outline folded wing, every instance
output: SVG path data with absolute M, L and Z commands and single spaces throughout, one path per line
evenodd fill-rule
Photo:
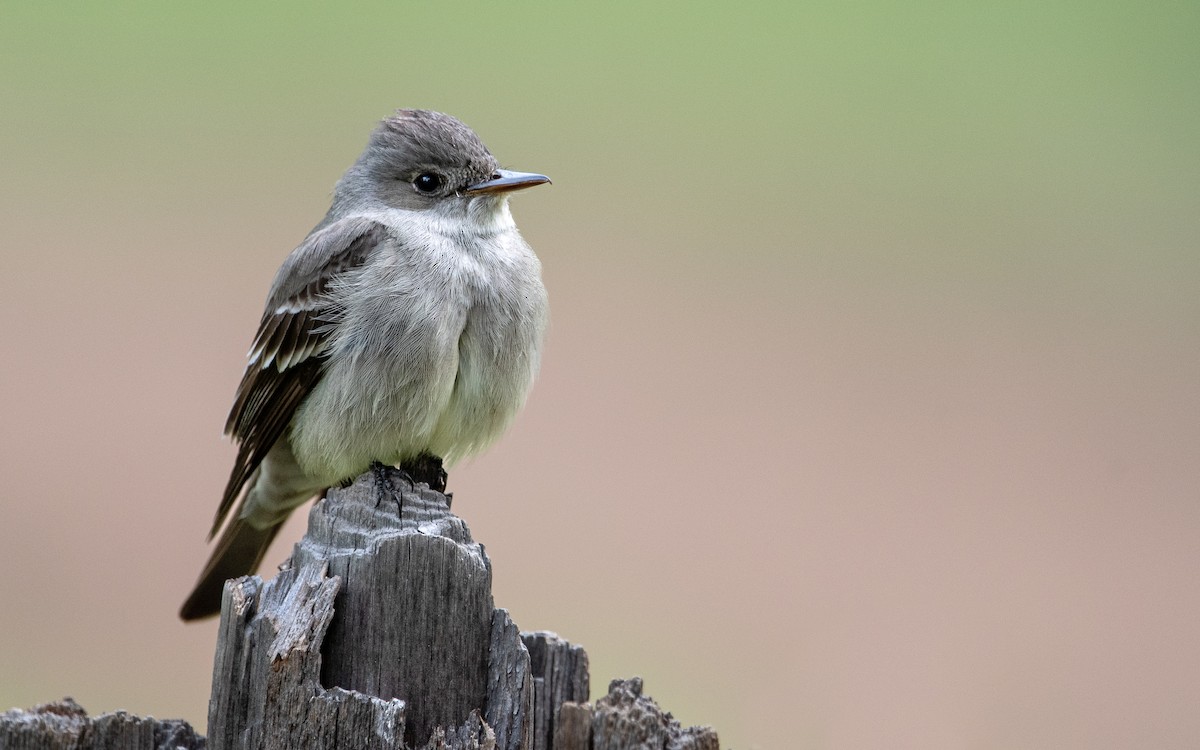
M 386 228 L 364 217 L 349 217 L 315 231 L 290 255 L 276 276 L 225 430 L 238 444 L 238 453 L 209 536 L 216 534 L 239 495 L 272 446 L 282 437 L 298 406 L 320 380 L 334 306 L 328 294 L 330 283 L 340 275 L 362 264 L 375 248 L 386 240 Z

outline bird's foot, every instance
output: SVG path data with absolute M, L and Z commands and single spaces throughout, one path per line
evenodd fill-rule
M 409 483 L 409 492 L 414 490 L 417 483 L 427 484 L 434 491 L 445 494 L 447 474 L 443 467 L 442 459 L 427 453 L 423 453 L 415 458 L 404 462 L 398 467 L 388 466 L 378 461 L 373 461 L 370 466 L 376 485 L 376 509 L 384 498 L 390 496 L 396 501 L 398 515 L 402 510 L 402 493 L 396 491 L 393 481 L 397 477 Z M 448 503 L 450 495 L 446 495 Z
M 403 493 L 394 491 L 390 477 L 395 475 L 396 471 L 393 467 L 387 466 L 378 461 L 373 461 L 370 466 L 370 470 L 374 476 L 376 488 L 376 505 L 377 509 L 385 497 L 391 496 L 397 504 L 397 517 L 402 514 L 402 503 Z M 412 477 L 402 469 L 398 472 L 399 476 L 410 483 L 410 491 L 414 487 Z
M 415 458 L 401 464 L 400 468 L 413 482 L 426 484 L 434 491 L 444 493 L 448 477 L 447 473 L 444 469 L 442 459 L 429 453 L 422 453 Z

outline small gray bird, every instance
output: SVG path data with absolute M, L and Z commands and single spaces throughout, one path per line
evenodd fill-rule
M 281 524 L 295 508 L 330 487 L 353 478 L 378 461 L 445 478 L 440 466 L 484 449 L 506 429 L 525 400 L 537 371 L 548 309 L 538 258 L 518 233 L 508 206 L 510 192 L 550 181 L 545 175 L 504 171 L 473 131 L 452 116 L 430 111 L 400 110 L 376 127 L 364 152 L 337 183 L 329 213 L 287 258 L 275 278 L 226 427 L 239 450 L 209 537 L 231 516 L 208 563 L 179 615 L 187 621 L 218 613 L 225 580 L 254 572 Z

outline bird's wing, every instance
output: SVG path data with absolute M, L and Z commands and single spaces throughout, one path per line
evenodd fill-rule
M 299 404 L 318 382 L 322 374 L 323 355 L 328 342 L 331 304 L 326 294 L 330 281 L 364 262 L 374 247 L 386 240 L 385 226 L 364 217 L 349 217 L 313 232 L 286 260 L 275 278 L 258 331 L 248 356 L 249 361 L 224 430 L 238 442 L 238 453 L 210 534 L 210 540 L 222 524 L 247 481 L 288 426 Z

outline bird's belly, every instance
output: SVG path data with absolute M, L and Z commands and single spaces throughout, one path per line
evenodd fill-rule
M 383 339 L 375 343 L 373 351 L 330 358 L 321 380 L 301 405 L 291 426 L 291 442 L 297 461 L 306 473 L 329 484 L 357 476 L 374 461 L 396 464 L 430 450 L 432 438 L 442 413 L 451 399 L 457 377 L 458 359 L 454 336 L 448 331 L 441 336 L 433 333 L 443 326 L 429 328 L 430 335 L 416 339 Z
M 504 432 L 522 405 L 534 377 L 527 358 L 510 351 L 501 354 L 511 356 L 489 356 L 490 352 L 481 351 L 465 338 L 460 348 L 459 363 L 455 385 L 430 438 L 429 451 L 451 463 L 485 449 Z
M 426 452 L 442 458 L 449 464 L 486 448 L 507 428 L 525 400 L 537 366 L 540 330 L 518 324 L 510 328 L 490 326 L 482 331 L 468 320 L 483 312 L 463 316 L 464 323 L 430 327 L 444 333 L 430 336 L 415 346 L 402 347 L 386 341 L 376 355 L 332 359 L 319 383 L 298 410 L 291 431 L 291 442 L 299 467 L 322 483 L 331 484 L 359 475 L 374 461 L 397 465 Z

